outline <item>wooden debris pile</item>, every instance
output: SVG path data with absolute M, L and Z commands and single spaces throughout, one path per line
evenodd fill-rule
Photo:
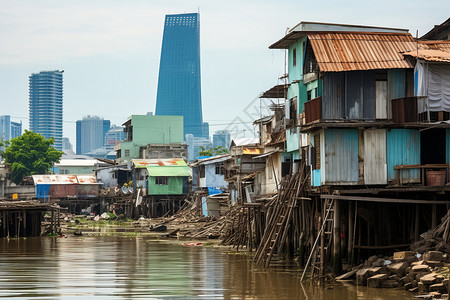
M 446 253 L 450 253 L 450 209 L 445 216 L 441 219 L 441 223 L 435 228 L 424 233 L 420 235 L 420 240 L 411 245 L 411 250 L 415 251 L 419 253 L 423 253 L 427 251 L 435 250 L 442 251 Z

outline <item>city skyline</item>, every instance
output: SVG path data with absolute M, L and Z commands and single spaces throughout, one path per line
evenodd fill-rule
M 302 3 L 291 1 L 276 3 L 247 1 L 243 3 L 232 1 L 226 5 L 209 1 L 190 2 L 176 1 L 169 4 L 137 1 L 130 5 L 126 1 L 105 2 L 68 1 L 55 7 L 50 1 L 30 2 L 1 1 L 1 22 L 4 29 L 0 34 L 3 44 L 0 50 L 0 98 L 2 102 L 2 114 L 10 115 L 14 120 L 23 121 L 23 129 L 29 128 L 27 112 L 24 108 L 28 102 L 27 79 L 30 74 L 39 70 L 64 69 L 64 135 L 75 141 L 76 121 L 86 114 L 100 115 L 116 124 L 121 124 L 132 114 L 153 111 L 155 105 L 164 16 L 169 13 L 179 13 L 197 11 L 200 5 L 202 20 L 201 36 L 203 120 L 210 123 L 211 133 L 231 126 L 232 135 L 242 134 L 244 128 L 247 137 L 253 135 L 252 119 L 258 112 L 259 102 L 258 95 L 278 83 L 278 79 L 285 71 L 283 67 L 284 52 L 279 50 L 269 50 L 268 46 L 283 36 L 287 26 L 293 26 L 302 20 L 322 22 L 356 24 L 407 28 L 414 37 L 419 29 L 419 37 L 448 18 L 449 3 L 442 1 L 432 2 L 443 9 L 432 15 L 423 15 L 416 2 L 401 1 L 389 4 L 392 9 L 385 11 L 381 5 L 368 6 L 355 0 L 346 2 L 347 9 L 340 9 L 335 5 L 312 7 L 305 15 Z M 246 123 L 246 127 L 234 125 L 240 120 Z M 34 47 L 25 47 L 29 43 Z

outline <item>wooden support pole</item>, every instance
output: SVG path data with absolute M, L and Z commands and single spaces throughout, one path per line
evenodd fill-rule
M 333 237 L 333 263 L 334 273 L 339 275 L 342 269 L 341 247 L 341 243 L 340 222 L 341 224 L 340 217 L 340 200 L 335 200 L 334 208 Z
M 414 235 L 414 241 L 417 242 L 419 238 L 419 206 L 420 205 L 416 204 L 415 217 Z
M 26 212 L 27 211 L 23 210 L 23 236 L 26 237 L 27 235 L 27 225 L 26 227 L 27 223 Z
M 432 222 L 431 229 L 432 229 L 436 228 L 437 224 L 436 208 L 436 204 L 433 204 L 432 207 L 432 220 L 431 224 Z
M 353 206 L 354 206 L 353 202 L 348 202 L 348 219 L 347 238 L 348 236 L 347 245 L 347 259 L 349 264 L 353 266 L 353 260 L 352 262 L 353 254 L 353 236 L 354 228 L 353 230 L 354 225 L 353 220 L 354 222 L 353 211 Z

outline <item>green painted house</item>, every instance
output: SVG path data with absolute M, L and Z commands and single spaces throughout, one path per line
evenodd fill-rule
M 117 158 L 120 162 L 129 161 L 135 158 L 140 158 L 141 147 L 145 147 L 149 144 L 159 144 L 163 145 L 176 144 L 183 144 L 183 116 L 165 116 L 143 115 L 133 115 L 122 125 L 125 126 L 126 138 L 116 149 L 117 154 Z
M 138 187 L 145 188 L 147 195 L 181 195 L 187 193 L 187 186 L 188 180 L 192 175 L 191 170 L 183 159 L 175 158 L 177 159 L 132 159 L 136 174 L 136 183 Z

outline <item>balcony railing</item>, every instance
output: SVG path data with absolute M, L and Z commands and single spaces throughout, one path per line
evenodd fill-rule
M 418 97 L 406 97 L 404 98 L 392 99 L 391 104 L 392 102 L 392 116 L 393 122 L 400 124 L 408 123 L 413 122 L 419 122 L 418 103 Z
M 305 105 L 305 120 L 307 124 L 317 120 L 321 120 L 321 97 L 317 97 L 306 102 Z

